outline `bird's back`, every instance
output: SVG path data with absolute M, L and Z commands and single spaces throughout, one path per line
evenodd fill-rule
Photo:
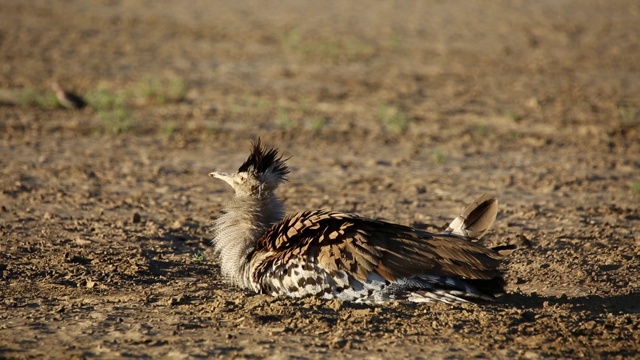
M 458 235 L 434 234 L 404 226 L 343 213 L 323 211 L 308 211 L 289 216 L 269 229 L 258 241 L 252 255 L 255 260 L 251 270 L 254 287 L 267 294 L 298 297 L 305 296 L 319 296 L 324 298 L 354 301 L 376 301 L 395 300 L 461 302 L 469 300 L 490 300 L 503 291 L 503 281 L 499 269 L 501 255 Z

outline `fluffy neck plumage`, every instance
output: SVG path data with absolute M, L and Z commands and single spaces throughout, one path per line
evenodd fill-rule
M 270 226 L 284 218 L 284 207 L 282 203 L 274 194 L 270 193 L 260 198 L 248 196 L 235 197 L 225 206 L 224 214 L 215 221 L 215 236 L 213 240 L 215 251 L 220 261 L 222 275 L 226 277 L 239 286 L 255 290 L 251 283 L 250 260 L 249 256 L 254 248 L 256 242 Z

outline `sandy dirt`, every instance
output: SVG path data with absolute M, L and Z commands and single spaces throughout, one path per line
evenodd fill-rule
M 640 350 L 640 3 L 635 1 L 416 1 L 243 2 L 74 0 L 57 3 L 41 0 L 2 0 L 0 12 L 0 358 L 414 358 L 639 358 Z M 364 305 L 306 299 L 280 299 L 244 292 L 223 283 L 209 244 L 212 221 L 232 194 L 225 185 L 206 176 L 213 170 L 234 171 L 247 155 L 250 141 L 258 137 L 292 157 L 290 182 L 279 191 L 290 211 L 319 208 L 353 212 L 438 232 L 474 197 L 484 192 L 495 192 L 502 206 L 493 230 L 483 241 L 490 246 L 528 239 L 533 246 L 514 253 L 505 265 L 509 292 L 494 304 L 455 306 L 401 303 Z M 85 97 L 100 91 L 122 94 L 123 102 L 106 111 L 93 105 L 79 111 L 25 100 L 25 92 L 49 94 L 53 79 Z M 156 97 L 154 83 L 183 85 L 180 96 Z

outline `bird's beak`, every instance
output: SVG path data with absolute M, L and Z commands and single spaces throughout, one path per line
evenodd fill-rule
M 221 180 L 233 187 L 233 176 L 230 174 L 222 172 L 212 172 L 208 175 Z

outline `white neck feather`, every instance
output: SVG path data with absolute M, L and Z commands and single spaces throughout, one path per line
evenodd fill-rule
M 236 197 L 227 204 L 224 210 L 224 214 L 214 222 L 215 236 L 213 240 L 215 252 L 219 258 L 222 275 L 226 277 L 236 285 L 254 290 L 258 290 L 252 286 L 249 254 L 254 250 L 256 241 L 262 236 L 269 227 L 283 218 L 284 214 L 284 207 L 281 201 L 272 193 L 265 197 L 257 198 L 248 196 Z

